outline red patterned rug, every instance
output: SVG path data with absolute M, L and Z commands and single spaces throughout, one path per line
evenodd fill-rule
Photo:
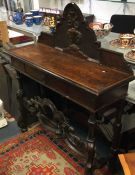
M 64 142 L 55 137 L 53 133 L 50 132 L 45 130 L 40 126 L 35 126 L 37 127 L 33 128 L 27 132 L 26 133 L 22 133 L 13 139 L 10 140 L 0 145 L 0 175 L 83 175 L 84 170 L 84 166 L 80 159 L 77 158 L 76 155 L 71 152 Z M 96 170 L 95 175 L 105 175 L 103 174 L 109 175 L 109 173 L 105 173 L 106 169 L 105 168 L 97 171 Z

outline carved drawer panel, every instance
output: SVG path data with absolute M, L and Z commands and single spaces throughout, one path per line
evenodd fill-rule
M 43 83 L 44 79 L 44 75 L 43 71 L 39 70 L 40 69 L 34 68 L 34 67 L 27 64 L 26 66 L 25 64 L 25 73 L 27 74 L 32 78 L 39 81 L 39 82 Z

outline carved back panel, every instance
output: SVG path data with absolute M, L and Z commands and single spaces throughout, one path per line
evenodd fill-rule
M 44 40 L 44 43 L 53 47 L 61 48 L 59 49 L 62 50 L 67 53 L 83 59 L 88 59 L 89 61 L 96 62 L 121 71 L 127 72 L 132 74 L 132 70 L 131 69 L 125 61 L 123 55 L 118 53 L 119 52 L 114 52 L 110 50 L 106 50 L 100 47 L 100 42 L 98 42 L 95 34 L 93 30 L 89 28 L 87 23 L 85 21 L 82 13 L 78 6 L 74 3 L 69 3 L 65 8 L 63 14 L 63 16 L 59 22 L 56 28 L 56 33 L 46 35 L 46 37 L 42 37 L 46 34 L 40 36 L 40 39 Z
M 74 3 L 69 3 L 65 8 L 63 13 L 63 17 L 58 25 L 57 25 L 55 37 L 55 46 L 64 49 L 70 47 L 71 50 L 72 46 L 75 48 L 75 47 L 88 57 L 94 58 L 95 59 L 99 59 L 99 49 L 98 49 L 100 45 L 97 41 L 94 31 L 88 28 L 87 24 L 85 23 L 83 15 L 81 11 L 78 6 Z

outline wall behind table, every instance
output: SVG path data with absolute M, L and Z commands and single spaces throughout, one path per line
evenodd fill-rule
M 107 22 L 109 22 L 112 15 L 115 14 L 124 14 L 135 15 L 135 4 L 131 3 L 125 3 L 111 2 L 100 1 L 96 0 L 92 0 L 91 6 L 92 12 L 96 17 L 96 21 Z
M 39 0 L 39 7 L 54 8 L 62 9 L 63 10 L 66 4 L 70 2 L 76 2 L 81 9 L 83 13 L 94 14 L 96 17 L 95 21 L 108 22 L 109 22 L 112 15 L 115 14 L 126 14 L 135 15 L 135 4 L 131 3 L 126 3 L 126 6 L 124 6 L 124 3 L 114 2 L 110 2 L 95 0 L 60 0 L 50 0 L 52 1 L 44 0 Z M 34 0 L 36 5 L 37 1 L 37 0 Z

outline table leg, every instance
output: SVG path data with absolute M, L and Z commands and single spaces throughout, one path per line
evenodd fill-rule
M 112 171 L 112 172 L 116 172 L 116 164 L 117 156 L 120 151 L 120 147 L 121 135 L 121 131 L 122 125 L 121 121 L 122 113 L 124 108 L 125 102 L 124 104 L 124 100 L 121 100 L 119 103 L 118 107 L 117 105 L 117 113 L 115 119 L 115 121 L 113 127 L 113 131 L 114 135 L 113 136 L 111 150 L 112 154 L 109 162 L 109 166 Z
M 87 140 L 88 152 L 87 163 L 86 161 L 85 175 L 92 175 L 94 170 L 94 166 L 95 150 L 95 132 L 96 118 L 96 114 L 91 114 L 93 115 L 90 115 L 88 122 L 89 128 Z
M 23 92 L 23 88 L 20 74 L 18 72 L 17 74 L 17 78 L 19 85 L 19 90 L 17 92 L 17 98 L 19 105 L 20 116 L 19 117 L 17 122 L 19 127 L 20 127 L 22 132 L 28 131 L 27 130 L 27 112 L 24 107 L 23 99 L 24 95 Z
M 19 91 L 18 89 L 17 96 L 17 97 L 19 105 L 20 114 L 19 118 L 17 122 L 19 127 L 20 127 L 22 132 L 28 131 L 27 130 L 27 112 L 24 107 L 23 104 L 23 91 L 21 88 Z

